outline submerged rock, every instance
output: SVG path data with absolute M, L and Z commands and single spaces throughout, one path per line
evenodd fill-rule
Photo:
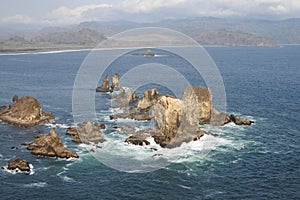
M 53 129 L 51 129 L 49 134 L 43 134 L 37 135 L 36 139 L 32 142 L 27 145 L 27 148 L 32 154 L 37 155 L 53 157 L 67 158 L 71 158 L 72 157 L 77 158 L 79 157 L 76 153 L 69 149 L 64 146 L 61 139 Z
M 109 92 L 110 90 L 110 83 L 109 76 L 105 76 L 103 80 L 102 79 L 102 83 L 101 86 L 96 88 L 96 92 Z
M 25 96 L 19 99 L 16 95 L 13 98 L 13 104 L 14 105 L 10 106 L 1 107 L 0 112 L 0 120 L 7 123 L 14 125 L 27 127 L 49 122 L 50 121 L 54 119 L 54 117 L 51 113 L 47 112 L 43 112 L 41 107 L 38 101 L 34 98 L 30 96 Z
M 18 169 L 22 171 L 26 171 L 28 172 L 30 171 L 30 167 L 28 161 L 20 158 L 18 158 L 14 160 L 9 160 L 8 163 L 8 168 L 6 169 L 13 170 Z
M 144 145 L 150 145 L 150 142 L 146 140 L 146 137 L 131 136 L 125 140 L 125 142 L 130 143 L 136 145 L 144 146 L 142 145 L 146 144 Z

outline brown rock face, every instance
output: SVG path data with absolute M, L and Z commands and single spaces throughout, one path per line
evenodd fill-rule
M 109 92 L 110 90 L 110 83 L 109 76 L 105 76 L 103 80 L 102 79 L 102 84 L 101 86 L 96 88 L 96 92 Z
M 154 138 L 155 142 L 159 144 L 163 147 L 165 147 L 170 143 L 172 139 L 174 139 L 178 132 L 180 124 L 182 101 L 178 99 L 171 97 L 166 96 L 162 96 L 158 101 L 156 105 L 151 108 L 150 114 L 153 118 L 154 119 L 155 127 L 159 130 L 159 134 L 155 135 Z
M 26 127 L 49 122 L 49 121 L 54 119 L 54 117 L 51 113 L 43 112 L 39 103 L 36 99 L 30 96 L 25 96 L 19 99 L 16 95 L 13 98 L 13 105 L 6 108 L 5 112 L 1 112 L 0 115 L 0 120 L 1 120 L 8 123 L 13 125 L 24 126 Z
M 94 122 L 88 121 L 90 122 L 79 123 L 78 125 L 77 134 L 75 134 L 72 140 L 73 141 L 79 143 L 85 143 L 87 144 L 91 142 L 96 143 L 100 142 L 104 142 L 105 140 L 103 137 L 101 132 L 100 129 L 105 129 L 105 125 L 102 123 Z
M 9 160 L 8 165 L 8 169 L 11 170 L 18 169 L 22 171 L 30 171 L 30 167 L 28 161 L 20 158 L 15 159 L 17 160 Z
M 79 156 L 74 152 L 63 145 L 61 139 L 53 129 L 51 129 L 49 134 L 42 134 L 38 135 L 36 139 L 32 142 L 27 145 L 27 148 L 32 154 L 37 155 L 53 157 L 68 158 L 75 157 L 73 158 L 78 158 Z
M 197 108 L 200 117 L 199 120 L 199 124 L 208 124 L 210 123 L 212 107 L 212 96 L 210 91 L 209 88 L 200 86 L 188 86 L 185 90 L 183 94 L 183 98 L 187 98 L 193 93 L 197 96 L 198 106 L 198 110 Z

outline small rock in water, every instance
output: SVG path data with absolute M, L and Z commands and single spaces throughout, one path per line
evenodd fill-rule
M 8 169 L 11 170 L 16 170 L 18 173 L 18 169 L 22 171 L 30 171 L 30 167 L 28 161 L 20 158 L 15 159 L 17 160 L 9 160 L 8 165 Z

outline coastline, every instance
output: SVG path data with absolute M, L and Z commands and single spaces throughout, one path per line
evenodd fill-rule
M 49 47 L 33 48 L 29 48 L 9 49 L 0 49 L 0 55 L 12 55 L 27 54 L 38 53 L 36 54 L 49 53 L 58 53 L 65 52 L 84 51 L 90 51 L 96 48 L 96 47 L 87 46 L 85 47 L 78 46 L 76 47 Z M 285 46 L 296 46 L 300 45 L 300 44 L 278 44 L 275 46 L 267 46 L 269 45 L 263 46 L 241 45 L 200 45 L 205 48 L 206 47 L 210 48 L 211 47 L 250 47 L 269 48 L 277 48 Z M 151 47 L 154 48 L 156 47 Z

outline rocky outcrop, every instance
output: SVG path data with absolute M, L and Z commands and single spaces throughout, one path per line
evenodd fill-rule
M 51 113 L 47 112 L 43 112 L 41 107 L 38 101 L 34 98 L 30 96 L 25 96 L 19 99 L 16 95 L 13 98 L 13 105 L 11 106 L 2 106 L 0 110 L 0 120 L 7 123 L 14 125 L 27 127 L 49 122 L 50 121 L 54 119 L 54 117 Z
M 37 135 L 35 140 L 27 145 L 27 148 L 32 154 L 37 155 L 53 157 L 68 158 L 77 158 L 79 157 L 76 153 L 69 149 L 64 146 L 61 139 L 53 129 L 51 129 L 49 134 L 43 134 Z
M 78 124 L 78 128 L 73 127 L 69 127 L 66 132 L 67 135 L 69 135 L 73 136 L 72 141 L 78 143 L 85 143 L 87 144 L 91 142 L 93 143 L 104 142 L 105 140 L 103 137 L 101 132 L 100 129 L 105 129 L 105 124 L 103 123 L 98 122 L 94 122 L 88 121 L 90 122 L 83 122 Z
M 144 146 L 142 145 L 146 144 L 144 145 L 150 145 L 150 142 L 146 140 L 146 137 L 131 136 L 125 140 L 125 142 L 130 143 L 136 145 Z
M 119 83 L 119 74 L 117 73 L 115 73 L 112 77 L 112 78 L 111 92 L 114 91 L 118 91 L 122 89 L 122 88 Z
M 8 161 L 8 165 L 7 169 L 12 170 L 20 169 L 18 170 L 23 171 L 29 172 L 30 171 L 30 167 L 28 161 L 20 158 L 18 158 L 14 160 L 10 160 Z
M 109 92 L 110 90 L 110 83 L 109 76 L 105 76 L 103 80 L 102 79 L 102 83 L 101 86 L 96 88 L 96 92 Z
M 237 125 L 251 125 L 251 124 L 255 122 L 245 118 L 240 118 L 232 114 L 230 116 L 230 120 L 236 124 Z

